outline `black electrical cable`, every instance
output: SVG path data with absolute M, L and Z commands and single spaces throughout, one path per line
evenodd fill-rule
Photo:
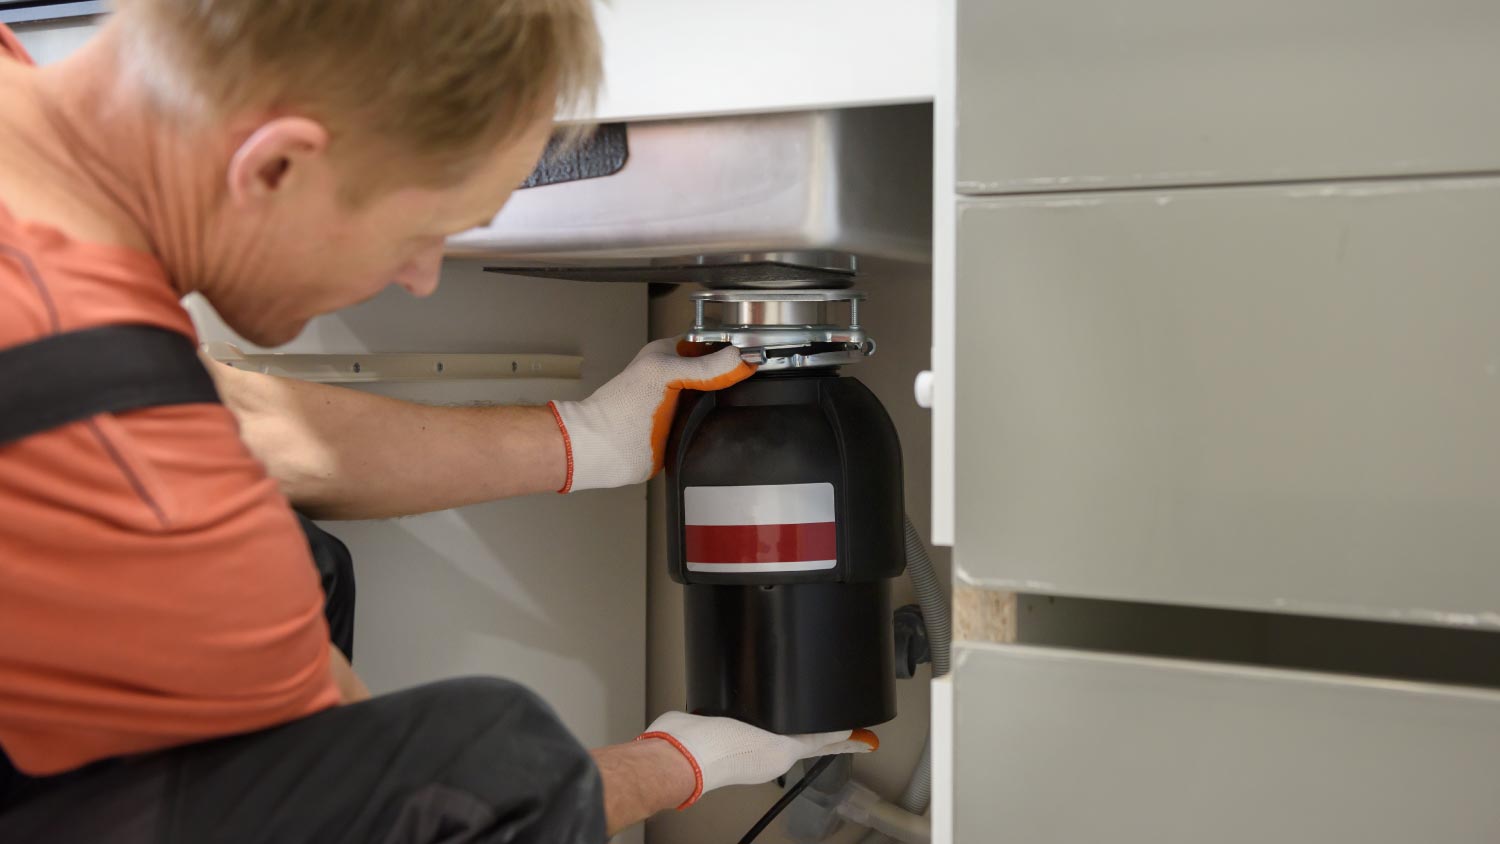
M 836 756 L 831 755 L 818 758 L 803 777 L 786 792 L 750 829 L 739 841 L 738 844 L 751 844 L 781 812 L 836 760 Z

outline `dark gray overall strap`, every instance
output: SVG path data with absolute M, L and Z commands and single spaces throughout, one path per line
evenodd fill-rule
M 0 350 L 0 446 L 34 434 L 103 413 L 119 412 L 154 406 L 219 402 L 212 379 L 198 358 L 193 341 L 178 332 L 146 325 L 113 325 L 53 335 L 29 343 Z

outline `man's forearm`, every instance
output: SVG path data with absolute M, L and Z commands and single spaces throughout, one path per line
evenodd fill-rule
M 680 806 L 691 797 L 696 787 L 696 778 L 691 765 L 683 754 L 662 739 L 648 739 L 591 751 L 603 779 L 607 825 L 611 836 L 625 828 L 641 822 L 658 812 Z
M 295 506 L 314 517 L 337 519 L 379 518 L 433 511 L 493 499 L 560 489 L 566 479 L 566 449 L 551 410 L 546 407 L 437 407 L 406 402 L 348 389 L 262 375 L 211 365 L 224 400 L 239 420 L 242 437 Z

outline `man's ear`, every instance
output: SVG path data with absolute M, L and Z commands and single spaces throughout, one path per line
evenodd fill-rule
M 227 173 L 227 185 L 231 202 L 242 205 L 264 200 L 285 187 L 289 179 L 294 178 L 326 152 L 329 141 L 328 131 L 318 122 L 303 117 L 278 117 L 258 126 L 236 149 L 230 160 Z

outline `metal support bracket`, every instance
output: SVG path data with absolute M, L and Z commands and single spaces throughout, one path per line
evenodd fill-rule
M 279 353 L 247 354 L 231 343 L 216 342 L 207 345 L 206 353 L 215 360 L 240 369 L 322 383 L 369 383 L 374 382 L 528 378 L 577 380 L 581 378 L 583 357 L 546 354 L 462 354 L 414 353 L 324 354 Z

